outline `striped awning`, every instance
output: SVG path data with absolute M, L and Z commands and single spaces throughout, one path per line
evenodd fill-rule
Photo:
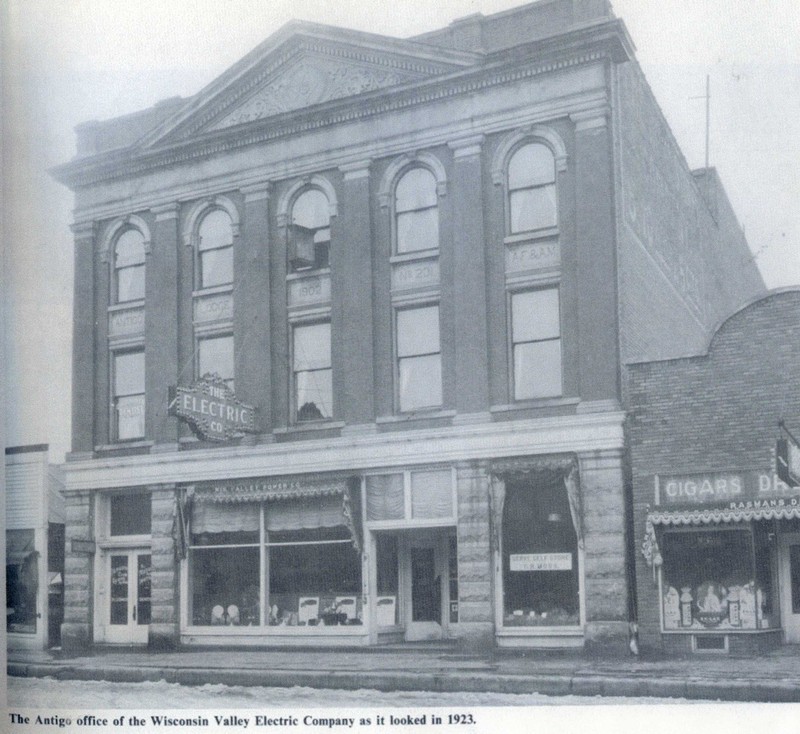
M 259 478 L 198 484 L 194 488 L 194 501 L 201 502 L 228 503 L 269 501 L 300 498 L 317 497 L 346 494 L 347 488 L 347 477 L 330 477 L 320 480 L 308 479 L 310 480 L 293 478 Z
M 497 475 L 521 474 L 546 471 L 561 471 L 567 474 L 578 466 L 577 457 L 573 454 L 553 454 L 549 455 L 530 456 L 500 459 L 491 462 L 490 470 L 492 474 Z
M 746 503 L 745 507 L 727 508 L 710 508 L 650 512 L 647 519 L 654 525 L 671 525 L 675 526 L 688 525 L 700 525 L 759 520 L 788 519 L 800 518 L 800 505 L 775 505 L 752 503 Z

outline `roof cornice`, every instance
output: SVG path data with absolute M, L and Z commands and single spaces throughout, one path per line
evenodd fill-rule
M 301 110 L 296 110 L 222 130 L 203 133 L 190 140 L 166 141 L 164 145 L 144 148 L 139 145 L 110 151 L 87 158 L 77 159 L 50 170 L 56 179 L 74 189 L 89 186 L 109 180 L 135 176 L 161 167 L 170 166 L 329 126 L 365 118 L 464 94 L 471 94 L 482 89 L 606 59 L 618 63 L 631 59 L 633 51 L 627 32 L 620 20 L 614 20 L 492 54 L 479 65 L 423 80 L 359 95 L 357 104 L 350 98 L 332 100 Z

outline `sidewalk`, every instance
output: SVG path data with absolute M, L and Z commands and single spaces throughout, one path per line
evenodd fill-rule
M 188 685 L 198 685 L 211 682 L 231 685 L 355 689 L 445 691 L 480 691 L 484 692 L 673 697 L 733 701 L 800 702 L 800 646 L 787 646 L 761 657 L 735 657 L 727 655 L 696 655 L 688 659 L 644 660 L 636 658 L 592 659 L 577 653 L 533 652 L 466 655 L 453 649 L 416 647 L 360 650 L 183 650 L 175 652 L 124 651 L 99 651 L 93 655 L 67 658 L 44 652 L 9 651 L 7 669 L 10 676 L 135 682 L 163 680 Z

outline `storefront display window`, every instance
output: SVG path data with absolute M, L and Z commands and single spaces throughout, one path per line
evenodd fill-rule
M 399 610 L 398 597 L 399 582 L 398 575 L 398 541 L 397 536 L 379 532 L 375 537 L 376 543 L 377 599 L 377 609 L 376 618 L 377 626 L 392 626 L 398 624 L 398 614 Z
M 7 632 L 32 634 L 36 632 L 38 584 L 38 563 L 39 553 L 35 548 L 34 531 L 30 529 L 6 530 L 6 586 Z
M 777 621 L 772 614 L 772 575 L 766 538 L 746 527 L 707 530 L 665 531 L 660 545 L 663 558 L 663 617 L 665 630 L 752 630 L 774 626 Z
M 364 614 L 361 589 L 361 554 L 354 546 L 352 533 L 346 525 L 341 493 L 323 496 L 265 503 L 253 502 L 229 503 L 197 502 L 192 509 L 190 554 L 190 620 L 194 626 L 245 626 L 322 627 L 363 624 Z M 260 606 L 262 598 L 266 603 L 263 613 Z
M 403 473 L 367 476 L 365 481 L 367 521 L 371 523 L 418 520 L 448 520 L 454 517 L 453 484 L 451 469 L 432 469 L 428 470 L 407 471 Z
M 540 471 L 523 478 L 507 481 L 502 524 L 503 624 L 507 627 L 574 626 L 580 624 L 578 553 L 577 533 L 573 524 L 563 471 Z

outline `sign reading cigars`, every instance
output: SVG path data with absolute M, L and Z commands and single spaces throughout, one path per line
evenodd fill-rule
M 214 441 L 225 441 L 240 437 L 245 433 L 255 433 L 254 408 L 239 401 L 221 377 L 215 374 L 206 374 L 189 386 L 178 386 L 170 389 L 169 402 L 169 414 L 178 417 L 186 422 L 198 438 Z

